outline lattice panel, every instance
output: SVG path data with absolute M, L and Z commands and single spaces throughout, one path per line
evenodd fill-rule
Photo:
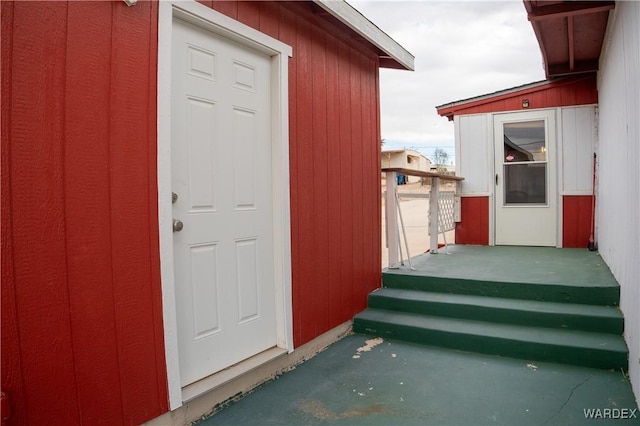
M 454 213 L 455 197 L 455 191 L 439 191 L 438 208 L 439 233 L 449 231 L 455 229 Z M 429 215 L 429 231 L 431 225 Z

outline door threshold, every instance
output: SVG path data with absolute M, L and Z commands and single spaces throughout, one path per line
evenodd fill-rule
M 251 357 L 227 368 L 186 386 L 182 388 L 182 398 L 183 402 L 187 402 L 228 382 L 254 369 L 283 355 L 287 354 L 287 350 L 279 347 L 273 347 Z

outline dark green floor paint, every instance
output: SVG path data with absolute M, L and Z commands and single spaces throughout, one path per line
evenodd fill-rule
M 640 415 L 636 412 L 636 419 L 620 420 L 607 419 L 585 420 L 585 409 L 637 409 L 629 382 L 620 372 L 484 355 L 387 340 L 375 345 L 368 336 L 354 335 L 344 338 L 310 360 L 200 423 L 201 426 L 218 425 L 520 425 L 640 425 Z M 358 349 L 368 347 L 369 351 Z
M 412 264 L 416 270 L 412 271 L 405 267 L 395 270 L 384 269 L 383 274 L 383 283 L 385 287 L 406 289 L 413 289 L 494 297 L 601 305 L 617 305 L 619 300 L 619 286 L 607 266 L 597 253 L 582 249 L 561 249 L 541 247 L 500 247 L 453 245 L 448 248 L 450 254 L 423 254 L 412 258 Z
M 383 288 L 369 295 L 367 310 L 355 316 L 353 327 L 355 332 L 435 346 L 517 358 L 562 363 L 597 368 L 626 370 L 628 366 L 628 351 L 622 336 L 624 321 L 618 306 L 619 286 L 598 254 L 581 249 L 566 249 L 521 247 L 451 246 L 448 254 L 424 254 L 411 259 L 414 269 L 384 270 Z
M 494 322 L 521 325 L 614 333 L 620 335 L 623 331 L 623 316 L 616 306 L 602 306 L 501 298 L 460 294 L 439 293 L 388 288 L 383 288 L 369 295 L 368 306 L 372 308 L 415 313 L 429 313 L 437 316 L 487 320 Z

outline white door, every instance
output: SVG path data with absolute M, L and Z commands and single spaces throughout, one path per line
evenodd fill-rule
M 177 317 L 181 384 L 185 386 L 276 345 L 276 316 L 274 282 L 270 91 L 270 59 L 263 54 L 185 22 L 175 19 L 173 29 L 171 113 L 172 127 L 171 160 L 174 230 L 173 235 Z
M 495 155 L 495 244 L 500 245 L 555 246 L 557 235 L 557 214 L 555 156 L 555 111 L 549 110 L 494 115 Z

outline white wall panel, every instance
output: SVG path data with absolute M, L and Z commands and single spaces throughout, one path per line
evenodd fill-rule
M 461 185 L 462 193 L 466 195 L 485 195 L 494 188 L 490 185 L 490 178 L 493 174 L 493 164 L 489 160 L 492 155 L 490 151 L 491 142 L 488 129 L 491 124 L 491 116 L 487 114 L 475 115 L 458 116 L 454 117 L 456 130 L 456 174 L 465 178 Z
M 562 134 L 561 142 L 562 156 L 562 190 L 564 194 L 571 195 L 590 194 L 592 190 L 592 168 L 597 130 L 596 121 L 596 106 L 585 106 L 583 107 L 575 107 L 563 108 L 561 112 Z
M 629 350 L 629 371 L 636 398 L 640 400 L 640 172 L 640 46 L 639 42 L 640 14 L 640 2 L 617 1 L 609 23 L 608 32 L 600 62 L 599 85 L 599 118 L 598 135 L 599 170 L 597 187 L 598 201 L 597 219 L 599 251 L 621 286 L 621 299 L 620 306 L 625 318 L 625 329 L 624 334 Z

